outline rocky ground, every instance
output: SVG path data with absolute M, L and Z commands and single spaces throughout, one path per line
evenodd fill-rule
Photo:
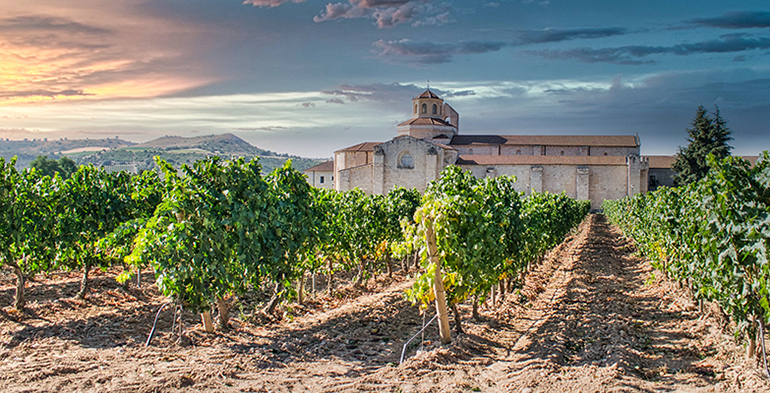
M 157 334 L 150 347 L 143 347 L 156 310 L 164 300 L 151 286 L 124 291 L 109 273 L 98 278 L 88 301 L 67 300 L 77 291 L 77 274 L 43 278 L 29 285 L 29 310 L 19 314 L 6 307 L 0 313 L 0 384 L 5 392 L 96 391 L 153 392 L 198 391 L 237 392 L 468 392 L 715 391 L 770 391 L 770 384 L 755 363 L 743 360 L 743 352 L 718 316 L 700 312 L 690 298 L 634 254 L 632 245 L 600 215 L 591 215 L 573 236 L 552 252 L 531 272 L 521 293 L 509 294 L 499 305 L 482 307 L 482 322 L 470 320 L 470 306 L 461 306 L 466 334 L 454 335 L 451 345 L 439 346 L 434 325 L 408 349 L 405 363 L 398 365 L 404 342 L 417 332 L 434 311 L 429 309 L 424 316 L 401 297 L 409 282 L 404 276 L 382 277 L 371 284 L 369 293 L 344 289 L 345 298 L 320 296 L 306 305 L 284 308 L 285 317 L 279 322 L 251 324 L 240 319 L 236 308 L 229 333 L 206 334 L 200 329 L 198 316 L 186 314 L 184 320 L 189 340 L 178 341 L 178 334 L 170 332 L 173 310 L 162 312 Z M 11 304 L 12 281 L 0 281 L 0 305 Z

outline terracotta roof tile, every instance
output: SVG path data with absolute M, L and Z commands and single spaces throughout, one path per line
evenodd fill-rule
M 328 161 L 324 162 L 304 170 L 305 172 L 318 171 L 326 171 L 330 172 L 334 170 L 334 163 L 333 159 Z
M 382 143 L 383 142 L 363 142 L 358 144 L 345 148 L 337 150 L 336 152 L 353 152 L 351 151 L 369 152 L 373 151 L 373 147 Z
M 419 95 L 418 98 L 432 98 L 439 99 L 439 96 L 438 96 L 434 93 L 428 89 L 427 90 Z
M 626 156 L 537 156 L 531 155 L 527 156 L 523 155 L 460 155 L 456 163 L 458 165 L 626 165 Z
M 636 137 L 632 135 L 608 135 L 604 136 L 594 135 L 456 135 L 449 144 L 452 145 L 491 144 L 516 145 L 566 146 L 594 146 L 617 147 L 637 147 L 637 142 Z
M 662 169 L 671 168 L 673 164 L 676 160 L 676 156 L 643 156 L 648 159 L 649 163 L 649 168 Z
M 757 160 L 758 162 L 759 156 L 741 156 L 741 158 L 742 158 L 749 161 L 750 162 L 752 166 L 756 165 Z
M 399 126 L 410 125 L 432 125 L 456 127 L 453 125 L 443 120 L 438 118 L 423 117 L 414 118 L 403 122 L 397 125 Z

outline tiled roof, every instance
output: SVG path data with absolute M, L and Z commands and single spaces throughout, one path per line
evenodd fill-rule
M 749 161 L 753 167 L 756 163 L 759 158 L 759 156 L 741 156 L 741 158 L 742 158 Z
M 649 160 L 649 168 L 654 169 L 652 168 L 659 169 L 671 168 L 673 164 L 676 160 L 676 156 L 643 156 Z
M 603 136 L 597 135 L 593 136 L 581 135 L 457 135 L 451 140 L 450 145 L 494 144 L 513 145 L 530 145 L 553 146 L 593 146 L 616 147 L 637 147 L 637 142 L 636 137 L 632 135 L 611 135 Z
M 438 118 L 426 117 L 420 117 L 414 118 L 403 122 L 397 125 L 399 126 L 408 125 L 432 125 L 456 127 L 453 125 L 443 120 Z
M 649 161 L 649 168 L 663 169 L 667 169 L 672 168 L 673 163 L 676 161 L 676 156 L 645 156 Z M 742 158 L 749 161 L 752 166 L 755 165 L 757 160 L 758 160 L 758 156 L 739 156 Z
M 626 165 L 626 156 L 554 156 L 514 155 L 460 155 L 455 165 Z
M 321 171 L 330 172 L 334 170 L 334 163 L 333 159 L 328 161 L 324 162 L 304 170 L 306 172 L 317 171 Z
M 383 143 L 381 142 L 364 142 L 345 148 L 337 150 L 336 152 L 372 152 L 374 146 Z
M 418 96 L 418 98 L 432 98 L 439 99 L 439 97 L 431 91 L 428 88 L 427 90 Z

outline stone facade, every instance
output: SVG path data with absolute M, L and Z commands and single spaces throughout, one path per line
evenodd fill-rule
M 310 185 L 318 188 L 325 188 L 330 189 L 334 188 L 334 160 L 330 161 L 327 161 L 307 169 L 304 172 Z
M 435 180 L 443 169 L 450 165 L 457 165 L 479 177 L 511 175 L 516 177 L 515 189 L 526 194 L 533 192 L 565 193 L 571 197 L 591 201 L 592 208 L 599 208 L 605 199 L 615 199 L 647 191 L 649 166 L 647 159 L 640 156 L 640 142 L 637 136 L 465 135 L 459 134 L 459 113 L 428 89 L 412 101 L 413 118 L 398 125 L 396 137 L 386 142 L 365 142 L 335 152 L 333 169 L 336 189 L 341 191 L 359 188 L 367 193 L 384 194 L 395 186 L 415 188 L 423 192 L 430 181 Z

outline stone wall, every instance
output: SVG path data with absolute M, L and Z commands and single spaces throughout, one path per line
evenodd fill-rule
M 654 191 L 660 187 L 673 187 L 674 185 L 673 177 L 676 173 L 670 168 L 649 168 L 649 191 Z
M 338 171 L 337 184 L 337 190 L 342 191 L 347 191 L 357 187 L 368 194 L 372 194 L 372 171 L 373 165 L 369 164 L 352 168 L 348 168 L 340 171 Z
M 591 199 L 591 209 L 599 209 L 603 201 L 607 199 L 618 199 L 627 196 L 628 185 L 627 181 L 629 172 L 627 165 L 496 165 L 492 166 L 470 165 L 461 165 L 461 169 L 471 171 L 477 178 L 482 178 L 488 175 L 490 167 L 496 176 L 506 175 L 515 176 L 517 180 L 514 184 L 514 189 L 529 195 L 532 191 L 558 193 L 564 192 L 570 197 L 580 199 Z M 646 173 L 638 173 L 639 178 L 646 177 Z
M 626 196 L 627 188 L 627 184 L 626 180 L 627 174 L 627 167 L 623 166 L 589 166 L 589 196 L 591 200 L 591 209 L 599 209 L 603 201 L 609 199 L 619 199 Z
M 423 140 L 407 136 L 403 136 L 377 146 L 375 151 L 374 174 L 375 184 L 381 178 L 382 189 L 378 190 L 375 186 L 374 193 L 381 194 L 387 193 L 396 185 L 407 188 L 416 188 L 419 192 L 424 192 L 429 182 L 436 179 L 445 166 L 448 152 L 443 148 Z M 410 155 L 412 165 L 404 165 L 402 159 L 406 154 Z
M 306 171 L 307 179 L 308 183 L 312 186 L 319 188 L 333 189 L 335 184 L 332 171 Z
M 600 156 L 604 155 L 615 156 L 627 156 L 631 154 L 639 155 L 640 153 L 639 147 L 613 147 L 591 146 L 589 149 L 589 155 L 594 156 Z

